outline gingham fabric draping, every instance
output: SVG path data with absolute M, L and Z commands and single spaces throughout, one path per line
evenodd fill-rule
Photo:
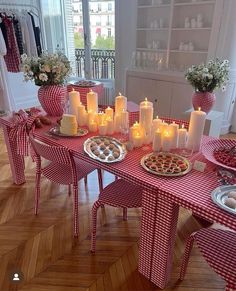
M 1 29 L 0 30 L 0 96 L 1 94 L 2 98 L 0 98 L 0 109 L 8 110 L 11 111 L 15 109 L 15 104 L 13 96 L 11 90 L 10 82 L 9 82 L 7 69 L 4 57 L 6 55 L 7 51 L 3 35 Z
M 8 42 L 7 53 L 4 57 L 8 71 L 11 72 L 15 72 L 15 73 L 20 71 L 20 56 L 15 34 L 12 20 L 7 18 L 8 17 L 4 17 L 3 20 L 4 23 L 7 30 L 7 36 Z
M 206 260 L 208 264 L 212 267 L 214 271 L 226 281 L 226 290 L 236 290 L 236 255 L 235 257 L 236 249 L 236 233 L 230 231 L 219 229 L 207 228 L 209 229 L 202 229 L 192 234 L 189 238 L 187 242 L 182 264 L 181 266 L 180 279 L 183 281 L 187 267 L 192 246 L 194 241 L 196 242 L 199 249 L 203 256 Z

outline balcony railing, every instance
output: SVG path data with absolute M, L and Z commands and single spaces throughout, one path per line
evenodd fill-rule
M 92 78 L 94 79 L 114 79 L 115 77 L 115 50 L 108 50 L 92 49 L 91 52 L 91 56 Z M 83 49 L 76 49 L 75 51 L 76 61 L 77 71 L 78 77 L 84 77 L 85 52 L 85 50 Z

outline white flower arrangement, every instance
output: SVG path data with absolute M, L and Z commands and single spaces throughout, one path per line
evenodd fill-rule
M 40 86 L 47 85 L 62 85 L 69 76 L 71 71 L 70 63 L 66 56 L 61 53 L 57 53 L 53 54 L 44 53 L 39 57 L 29 57 L 25 54 L 21 55 L 22 64 L 22 68 L 24 75 L 24 81 L 34 80 L 35 84 Z
M 190 68 L 187 71 L 185 75 L 186 79 L 194 88 L 196 92 L 212 92 L 216 89 L 222 89 L 224 92 L 226 84 L 229 80 L 229 69 L 230 69 L 228 60 L 224 60 L 222 61 L 218 59 L 214 60 L 210 60 L 207 64 L 194 65 Z

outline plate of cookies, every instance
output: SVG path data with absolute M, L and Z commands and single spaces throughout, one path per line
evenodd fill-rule
M 226 186 L 221 186 L 216 188 L 212 193 L 212 199 L 215 204 L 217 204 L 220 208 L 224 209 L 224 210 L 236 215 L 236 185 L 224 185 Z
M 159 153 L 152 153 L 144 156 L 141 160 L 141 164 L 144 169 L 151 173 L 156 174 L 154 175 L 166 176 L 171 177 L 182 176 L 186 174 L 191 170 L 192 166 L 190 162 L 185 158 L 179 155 L 171 153 L 161 152 L 157 152 Z
M 85 141 L 84 146 L 84 151 L 92 158 L 100 161 L 106 163 L 112 163 L 117 162 L 123 160 L 127 152 L 125 145 L 123 144 L 118 140 L 114 138 L 106 136 L 95 136 L 90 138 L 89 138 Z

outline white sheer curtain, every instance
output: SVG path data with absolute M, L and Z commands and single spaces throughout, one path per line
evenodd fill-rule
M 1 28 L 0 31 L 0 109 L 8 110 L 13 111 L 11 110 L 15 110 L 15 104 L 14 99 L 12 95 L 10 83 L 8 76 L 8 74 L 4 58 L 4 54 L 5 56 L 7 52 L 5 42 L 2 33 Z

